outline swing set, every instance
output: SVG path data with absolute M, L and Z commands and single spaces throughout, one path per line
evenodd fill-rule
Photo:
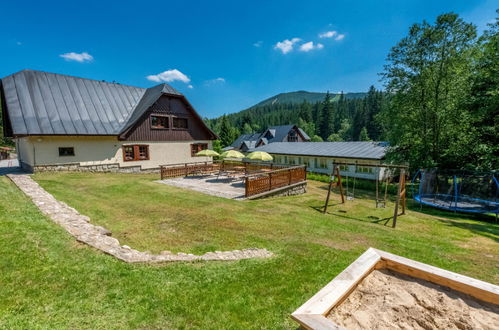
M 354 166 L 355 171 L 359 165 L 363 167 L 372 167 L 376 168 L 376 197 L 375 202 L 376 208 L 383 208 L 387 207 L 388 187 L 393 180 L 397 171 L 399 171 L 399 178 L 396 198 L 396 202 L 394 206 L 393 220 L 392 227 L 396 227 L 397 216 L 405 214 L 406 204 L 406 174 L 409 167 L 402 165 L 376 164 L 366 164 L 335 162 L 331 173 L 327 196 L 323 209 L 323 213 L 327 212 L 332 189 L 338 187 L 342 205 L 348 200 L 355 200 L 356 176 L 353 176 L 353 181 L 352 183 L 347 172 L 346 177 L 345 188 L 344 190 L 342 178 L 340 171 L 340 166 Z M 402 211 L 399 215 L 399 205 Z

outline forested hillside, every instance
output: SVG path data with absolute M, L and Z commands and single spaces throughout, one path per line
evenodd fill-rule
M 323 101 L 327 93 L 315 92 L 301 91 L 292 92 L 282 93 L 279 94 L 264 100 L 250 108 L 280 104 L 301 103 L 303 102 L 314 103 Z M 365 93 L 345 93 L 344 96 L 345 98 L 350 99 L 363 98 L 365 95 Z M 335 94 L 331 94 L 331 99 L 334 101 L 338 101 L 343 94 L 341 93 L 337 93 Z
M 227 144 L 229 140 L 233 140 L 241 133 L 247 134 L 260 131 L 269 126 L 292 124 L 296 124 L 303 129 L 315 141 L 329 141 L 376 140 L 380 138 L 380 130 L 374 119 L 381 109 L 384 98 L 383 93 L 373 87 L 366 93 L 356 93 L 340 94 L 298 92 L 281 94 L 263 101 L 252 107 L 243 111 L 231 114 L 214 119 L 206 119 L 208 125 L 220 134 L 223 130 L 230 132 L 230 138 L 223 144 Z M 308 100 L 320 97 L 319 101 L 313 102 L 302 99 L 300 103 L 295 102 L 302 96 L 309 94 Z

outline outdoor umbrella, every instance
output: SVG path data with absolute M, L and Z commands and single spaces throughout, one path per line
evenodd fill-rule
M 273 157 L 269 154 L 266 152 L 261 151 L 257 151 L 251 153 L 246 156 L 247 159 L 253 160 L 268 161 L 272 161 L 273 159 Z
M 197 156 L 208 156 L 206 157 L 220 156 L 218 155 L 220 154 L 215 151 L 209 149 L 205 149 L 200 151 L 195 154 Z
M 241 159 L 245 157 L 241 152 L 234 150 L 230 150 L 222 153 L 221 156 L 223 158 L 232 158 Z

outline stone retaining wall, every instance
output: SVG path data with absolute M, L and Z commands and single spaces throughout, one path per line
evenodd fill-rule
M 259 199 L 275 197 L 287 196 L 291 196 L 298 195 L 306 193 L 307 182 L 305 181 L 293 185 L 280 188 L 270 192 L 266 193 L 259 194 L 254 196 L 251 196 L 247 199 Z
M 160 169 L 158 168 L 144 169 L 140 166 L 134 166 L 120 167 L 119 164 L 112 164 L 90 165 L 81 165 L 78 163 L 72 163 L 52 165 L 37 165 L 33 167 L 26 164 L 22 162 L 21 167 L 27 171 L 36 173 L 41 172 L 65 171 L 84 172 L 100 172 L 123 173 L 159 173 Z
M 123 261 L 131 263 L 140 262 L 162 262 L 175 261 L 216 260 L 222 261 L 229 260 L 236 260 L 254 258 L 267 258 L 273 255 L 269 250 L 252 248 L 241 250 L 208 252 L 202 255 L 198 255 L 182 253 L 173 253 L 169 251 L 163 251 L 160 255 L 155 255 L 148 252 L 142 252 L 121 244 L 116 238 L 111 237 L 112 233 L 103 227 L 91 224 L 89 217 L 81 214 L 76 210 L 63 202 L 59 201 L 44 189 L 28 175 L 24 174 L 8 174 L 7 176 L 27 195 L 40 210 L 43 214 L 47 215 L 50 219 L 61 226 L 77 240 L 98 249 Z

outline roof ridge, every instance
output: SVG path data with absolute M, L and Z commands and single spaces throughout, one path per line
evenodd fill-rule
M 37 72 L 47 74 L 52 74 L 58 76 L 64 77 L 68 77 L 97 82 L 104 83 L 112 85 L 116 85 L 130 87 L 145 90 L 149 88 L 140 87 L 126 84 L 125 84 L 114 82 L 108 82 L 108 81 L 82 77 L 73 75 L 58 73 L 50 72 L 41 70 L 27 69 L 23 69 L 21 70 L 6 76 L 2 79 L 16 75 L 23 72 Z M 167 83 L 163 83 L 164 86 Z

